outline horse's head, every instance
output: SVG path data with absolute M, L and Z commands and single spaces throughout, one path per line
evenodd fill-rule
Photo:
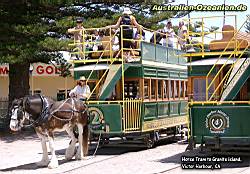
M 29 114 L 26 114 L 25 109 L 23 106 L 23 103 L 24 99 L 22 98 L 20 99 L 15 99 L 12 103 L 12 107 L 11 105 L 10 111 L 11 117 L 10 126 L 9 126 L 12 131 L 20 131 L 21 129 L 22 126 L 23 128 L 23 124 L 25 120 L 25 119 L 29 119 Z

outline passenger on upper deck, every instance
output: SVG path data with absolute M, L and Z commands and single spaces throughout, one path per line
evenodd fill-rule
M 163 46 L 167 46 L 173 48 L 174 40 L 175 33 L 172 27 L 172 25 L 171 21 L 168 21 L 166 25 L 163 30 L 163 32 L 167 35 L 165 39 L 163 39 Z
M 108 27 L 115 28 L 119 28 L 121 24 L 122 25 L 133 25 L 137 27 L 138 31 L 140 31 L 141 27 L 137 22 L 134 16 L 131 15 L 132 13 L 130 9 L 130 8 L 125 7 L 127 8 L 124 8 L 123 14 L 118 20 L 116 24 L 117 25 L 107 26 Z M 120 49 L 121 47 L 121 38 L 123 37 L 125 39 L 133 39 L 133 28 L 129 26 L 123 26 L 122 28 L 122 32 L 120 30 L 120 39 L 119 37 Z M 133 46 L 131 41 L 123 41 L 123 48 L 132 48 Z M 122 34 L 123 32 L 123 36 L 121 36 L 121 32 Z
M 187 43 L 187 27 L 185 26 L 183 21 L 181 21 L 179 22 L 178 35 L 178 43 L 179 43 L 182 50 L 185 50 L 186 48 L 186 46 L 185 46 Z
M 76 23 L 77 21 L 77 23 L 76 27 L 68 29 L 68 33 L 70 33 L 74 34 L 74 38 L 76 45 L 77 43 L 77 48 L 78 48 L 77 52 L 81 52 L 83 51 L 83 47 L 81 43 L 82 43 L 83 39 L 83 31 L 84 27 L 82 26 L 83 20 L 81 18 L 77 18 Z M 82 55 L 81 56 L 82 58 Z

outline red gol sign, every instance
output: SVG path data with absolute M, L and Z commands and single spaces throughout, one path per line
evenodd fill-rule
M 59 76 L 60 72 L 60 70 L 56 67 L 52 66 L 54 65 L 50 65 L 39 63 L 37 64 L 32 64 L 33 68 L 32 73 L 33 76 Z M 8 64 L 3 64 L 5 65 L 0 65 L 0 76 L 8 76 L 9 68 Z

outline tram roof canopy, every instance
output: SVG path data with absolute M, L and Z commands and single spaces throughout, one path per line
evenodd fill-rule
M 236 60 L 236 58 L 232 58 L 228 60 L 227 59 L 229 58 L 220 58 L 219 61 L 218 58 L 213 58 L 211 59 L 205 59 L 189 62 L 191 63 L 186 63 L 186 65 L 191 66 L 199 66 L 214 65 L 216 63 L 218 65 L 222 65 L 226 63 L 227 64 L 233 64 Z M 218 61 L 217 63 L 217 59 Z
M 99 65 L 96 64 L 94 65 L 87 65 L 81 66 L 74 68 L 71 69 L 71 71 L 84 71 L 99 70 L 104 70 L 109 69 L 109 66 L 106 64 L 97 64 Z

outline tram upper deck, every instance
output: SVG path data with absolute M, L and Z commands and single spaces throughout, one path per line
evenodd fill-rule
M 141 63 L 146 60 L 150 60 L 160 62 L 165 62 L 167 63 L 172 61 L 177 63 L 183 61 L 179 58 L 190 57 L 210 57 L 227 56 L 232 55 L 236 57 L 244 52 L 244 49 L 249 47 L 250 43 L 250 38 L 240 31 L 243 26 L 237 29 L 237 19 L 236 15 L 228 15 L 224 16 L 207 17 L 184 19 L 184 20 L 187 25 L 187 33 L 184 38 L 180 38 L 176 33 L 174 37 L 173 49 L 165 46 L 161 46 L 164 41 L 166 46 L 167 44 L 169 35 L 165 33 L 148 29 L 143 27 L 138 31 L 137 27 L 123 25 L 117 30 L 105 27 L 101 28 L 90 28 L 75 31 L 81 33 L 82 37 L 81 41 L 75 40 L 70 44 L 72 51 L 71 53 L 73 58 L 72 62 L 75 64 L 82 63 L 113 62 L 128 63 L 133 62 Z M 231 25 L 225 25 L 221 28 L 211 30 L 211 26 L 207 25 L 213 23 L 214 20 L 221 21 L 223 20 Z M 183 42 L 185 50 L 181 49 L 180 40 Z M 177 60 L 173 60 L 172 58 L 177 58 Z
M 119 29 L 115 30 L 115 29 L 105 27 L 101 28 L 91 28 L 80 30 L 74 30 L 82 33 L 82 40 L 80 41 L 74 40 L 70 45 L 72 49 L 71 56 L 72 54 L 72 63 L 77 64 L 89 64 L 105 62 L 110 63 L 141 63 L 139 64 L 147 63 L 147 61 L 151 61 L 164 63 L 185 64 L 187 60 L 183 56 L 184 52 L 179 47 L 176 40 L 172 47 L 162 46 L 163 42 L 167 42 L 167 34 L 162 32 L 150 30 L 142 27 L 139 31 L 134 26 L 130 26 L 122 25 Z M 169 43 L 165 43 L 166 46 Z

